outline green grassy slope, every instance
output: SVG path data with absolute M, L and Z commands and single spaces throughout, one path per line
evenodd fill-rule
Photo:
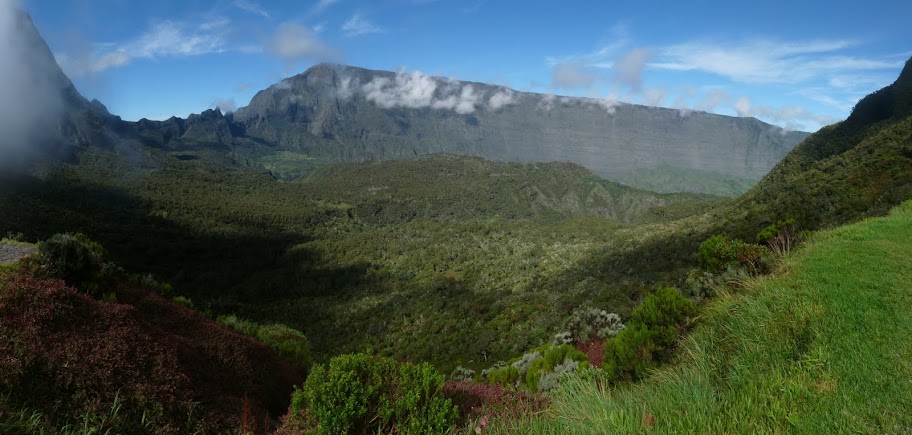
M 886 217 L 870 219 L 816 235 L 803 249 L 785 259 L 777 276 L 752 280 L 742 289 L 714 300 L 705 310 L 701 324 L 683 344 L 676 364 L 659 370 L 644 383 L 599 391 L 592 377 L 576 376 L 553 397 L 553 409 L 541 420 L 517 423 L 522 433 L 581 433 L 642 432 L 652 425 L 657 432 L 705 432 L 728 433 L 769 432 L 828 433 L 900 433 L 909 430 L 912 420 L 912 316 L 912 202 L 905 202 Z

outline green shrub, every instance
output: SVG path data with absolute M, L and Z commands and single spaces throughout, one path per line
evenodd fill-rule
M 172 298 L 172 301 L 190 309 L 194 309 L 194 305 L 190 299 L 183 296 L 176 296 Z
M 474 381 L 476 374 L 474 370 L 461 366 L 457 366 L 451 373 L 449 377 L 449 380 L 470 382 Z
M 105 262 L 106 253 L 100 244 L 91 240 L 82 233 L 74 234 L 56 234 L 45 241 L 40 243 L 38 247 L 39 254 L 37 258 L 39 275 L 62 279 L 69 285 L 76 287 L 98 299 L 110 299 L 112 295 L 107 295 L 115 269 L 114 264 Z
M 737 239 L 729 239 L 721 235 L 715 235 L 701 243 L 695 255 L 703 269 L 712 272 L 719 272 L 730 266 L 738 266 L 743 267 L 753 274 L 762 272 L 765 268 L 763 256 L 765 249 L 759 245 L 749 244 Z
M 588 359 L 586 355 L 569 345 L 553 346 L 553 345 L 546 348 L 544 356 L 535 360 L 527 370 L 524 378 L 526 387 L 532 391 L 544 391 L 540 387 L 540 379 L 554 374 L 556 368 L 560 368 L 561 373 L 575 370 L 581 364 L 588 367 Z M 547 385 L 548 389 L 552 388 L 556 379 L 552 379 Z
M 614 380 L 639 379 L 643 377 L 648 369 L 668 356 L 679 335 L 696 313 L 697 309 L 693 302 L 683 296 L 675 288 L 665 287 L 657 290 L 651 294 L 634 310 L 626 328 L 614 338 L 606 342 L 603 367 Z
M 281 324 L 260 324 L 239 318 L 234 315 L 218 316 L 217 321 L 226 326 L 270 346 L 280 354 L 305 370 L 309 369 L 311 358 L 309 343 L 305 335 L 297 330 Z
M 604 310 L 586 306 L 576 308 L 571 314 L 565 323 L 564 330 L 570 334 L 570 341 L 567 343 L 564 336 L 559 337 L 555 336 L 555 344 L 563 344 L 579 343 L 588 341 L 593 338 L 606 339 L 615 336 L 624 326 L 619 315 L 614 313 L 610 313 Z M 565 341 L 562 343 L 558 343 L 558 340 Z
M 321 434 L 364 433 L 440 433 L 450 428 L 458 416 L 456 407 L 441 395 L 444 377 L 427 364 L 401 364 L 391 359 L 360 354 L 338 356 L 332 359 L 328 366 L 316 366 L 301 389 L 296 389 L 292 397 L 292 418 L 303 419 L 314 432 Z
M 488 384 L 499 385 L 506 387 L 516 387 L 520 377 L 520 373 L 517 368 L 511 365 L 509 366 L 501 367 L 493 369 L 487 373 Z

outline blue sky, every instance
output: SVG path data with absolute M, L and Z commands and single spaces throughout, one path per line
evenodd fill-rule
M 217 106 L 227 109 L 244 106 L 257 91 L 324 60 L 375 69 L 409 71 L 505 85 L 518 90 L 591 97 L 730 115 L 753 116 L 787 128 L 813 130 L 847 116 L 857 99 L 893 81 L 912 52 L 912 2 L 905 0 L 857 2 L 832 1 L 700 2 L 504 0 L 320 0 L 296 1 L 234 0 L 198 1 L 72 0 L 25 0 L 24 4 L 61 64 L 85 96 L 103 101 L 110 111 L 127 119 L 181 117 Z

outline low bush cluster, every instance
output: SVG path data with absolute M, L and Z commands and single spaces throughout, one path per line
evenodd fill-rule
M 292 408 L 279 433 L 306 433 L 329 434 L 356 433 L 441 433 L 451 428 L 458 418 L 458 408 L 443 395 L 444 377 L 426 363 L 418 364 L 400 363 L 391 359 L 363 354 L 349 354 L 333 358 L 328 365 L 316 365 L 303 386 L 292 394 Z
M 260 324 L 239 318 L 234 315 L 218 316 L 217 321 L 220 323 L 270 346 L 280 354 L 305 371 L 309 368 L 311 361 L 311 355 L 308 340 L 302 332 L 281 324 Z
M 602 367 L 613 380 L 634 380 L 642 378 L 650 368 L 668 357 L 678 337 L 686 328 L 697 311 L 696 305 L 673 288 L 664 286 L 649 295 L 633 312 L 631 318 L 626 327 L 614 338 L 605 342 L 605 353 Z
M 597 339 L 602 340 L 613 337 L 625 327 L 618 314 L 584 305 L 574 310 L 566 321 L 562 332 L 555 335 L 554 340 L 555 345 L 582 343 Z
M 526 353 L 522 357 L 516 358 L 505 363 L 500 363 L 489 369 L 483 370 L 481 374 L 482 379 L 486 380 L 489 384 L 518 389 L 523 388 L 533 392 L 548 391 L 557 385 L 560 375 L 572 372 L 581 367 L 588 367 L 588 356 L 569 345 L 551 345 L 540 346 Z
M 111 290 L 113 277 L 118 270 L 116 264 L 106 261 L 107 254 L 100 244 L 91 240 L 82 233 L 68 234 L 56 234 L 39 244 L 38 249 L 37 264 L 32 263 L 36 273 L 41 277 L 62 279 L 68 284 L 98 299 L 112 300 L 115 298 Z
M 760 245 L 750 244 L 738 239 L 730 239 L 722 235 L 715 235 L 701 243 L 695 255 L 701 267 L 705 270 L 711 272 L 719 272 L 731 266 L 743 267 L 751 274 L 762 273 L 767 269 L 764 256 L 766 249 Z

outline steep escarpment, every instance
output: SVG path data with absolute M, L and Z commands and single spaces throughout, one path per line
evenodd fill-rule
M 411 74 L 400 74 L 323 63 L 258 93 L 248 107 L 240 109 L 233 118 L 245 126 L 249 135 L 336 160 L 398 159 L 439 152 L 475 155 L 494 160 L 523 161 L 570 161 L 583 165 L 602 176 L 616 179 L 633 172 L 666 165 L 685 170 L 721 174 L 737 178 L 758 179 L 805 137 L 804 133 L 785 131 L 751 118 L 740 118 L 619 103 L 605 100 L 563 97 L 513 91 L 503 87 Z

